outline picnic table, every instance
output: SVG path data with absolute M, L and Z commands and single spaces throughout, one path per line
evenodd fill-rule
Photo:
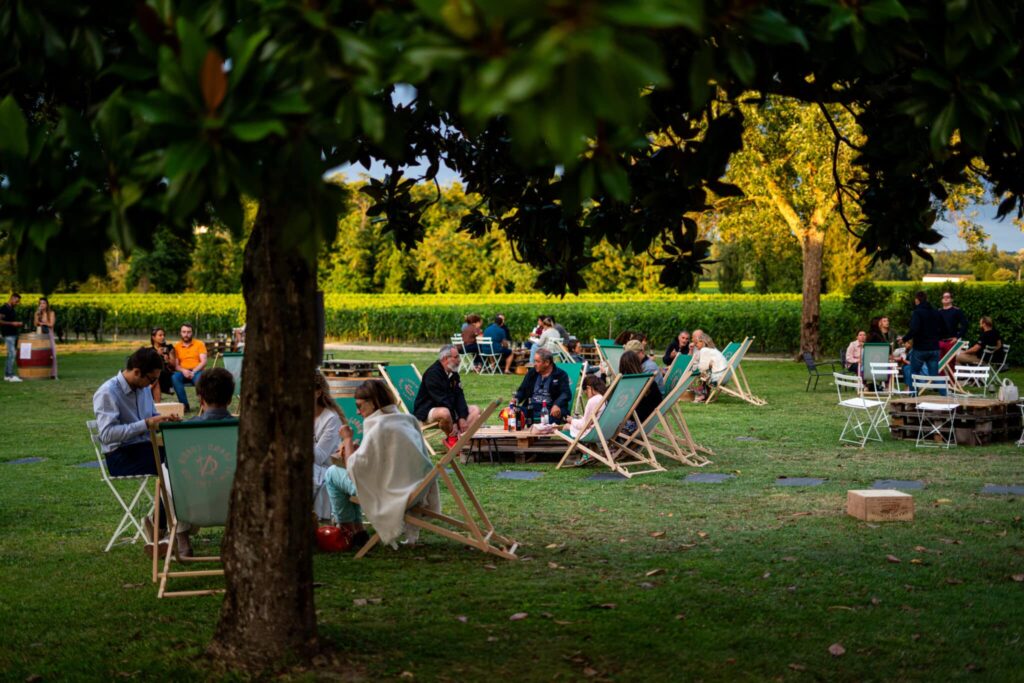
M 335 397 L 352 396 L 355 389 L 365 380 L 379 377 L 378 365 L 388 366 L 389 361 L 337 359 L 330 358 L 323 361 L 320 368 L 328 380 L 332 393 Z
M 501 463 L 505 460 L 513 460 L 518 464 L 542 461 L 557 461 L 565 451 L 567 443 L 552 434 L 541 434 L 528 430 L 506 431 L 502 425 L 482 426 L 472 437 L 470 444 L 469 460 L 477 462 Z
M 985 445 L 990 443 L 1012 441 L 1020 431 L 1022 417 L 1017 411 L 1016 402 L 1006 402 L 978 396 L 939 396 L 928 394 L 921 397 L 893 398 L 889 405 L 891 435 L 897 439 L 915 439 L 919 429 L 919 420 L 916 406 L 919 402 L 942 403 L 955 402 L 958 406 L 955 423 L 957 446 Z

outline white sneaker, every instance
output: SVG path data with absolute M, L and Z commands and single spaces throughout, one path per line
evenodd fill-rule
M 5 376 L 4 379 L 4 381 L 10 381 L 10 377 L 9 376 Z
M 24 381 L 19 377 L 17 376 L 13 376 L 9 378 L 7 378 L 9 382 L 20 382 Z

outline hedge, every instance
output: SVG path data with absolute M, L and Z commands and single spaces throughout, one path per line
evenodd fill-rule
M 329 294 L 324 297 L 327 337 L 340 340 L 439 343 L 458 331 L 465 314 L 476 312 L 487 321 L 496 313 L 505 313 L 514 338 L 523 339 L 535 325 L 537 314 L 551 314 L 578 338 L 609 337 L 627 328 L 645 331 L 656 348 L 664 347 L 679 329 L 701 327 L 721 343 L 754 335 L 756 352 L 795 352 L 798 348 L 801 301 L 799 294 L 682 294 L 678 295 L 592 294 L 555 300 L 540 294 L 464 295 L 413 295 Z M 86 335 L 104 339 L 116 335 L 145 336 L 154 325 L 168 328 L 170 337 L 181 322 L 190 321 L 200 337 L 229 331 L 244 322 L 244 303 L 240 295 L 166 294 L 54 294 L 50 299 L 65 337 Z M 888 293 L 873 311 L 855 311 L 839 294 L 823 296 L 821 323 L 822 346 L 829 357 L 845 347 L 872 314 L 889 314 L 897 333 L 907 329 L 913 287 L 881 290 Z M 969 336 L 977 336 L 976 320 L 983 314 L 991 315 L 1017 359 L 1023 350 L 1013 343 L 1024 335 L 1024 286 L 1015 283 L 997 286 L 955 285 L 951 288 L 972 324 Z M 29 322 L 37 296 L 24 295 L 18 315 Z M 939 301 L 942 285 L 924 287 L 933 301 Z

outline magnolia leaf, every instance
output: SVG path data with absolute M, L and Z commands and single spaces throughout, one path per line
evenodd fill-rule
M 210 48 L 206 54 L 200 74 L 200 82 L 203 99 L 207 109 L 207 113 L 211 115 L 215 113 L 226 96 L 228 84 L 227 77 L 224 71 L 224 64 L 223 59 L 216 49 Z
M 285 137 L 287 133 L 285 126 L 280 120 L 273 119 L 269 120 L 257 121 L 235 123 L 228 126 L 228 130 L 238 139 L 244 142 L 256 142 L 265 138 L 270 135 L 277 135 L 281 137 Z
M 25 118 L 13 96 L 9 95 L 0 102 L 0 151 L 8 151 L 20 157 L 25 157 L 28 153 L 28 146 L 27 123 Z

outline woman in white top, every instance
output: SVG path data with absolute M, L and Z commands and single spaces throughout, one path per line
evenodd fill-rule
M 342 414 L 331 394 L 329 385 L 325 376 L 318 370 L 315 374 L 315 402 L 313 483 L 314 499 L 314 509 L 319 519 L 329 519 L 331 515 L 330 500 L 324 484 L 325 474 L 332 464 L 331 457 L 338 449 L 341 443 L 339 432 L 342 425 Z
M 531 364 L 533 361 L 533 355 L 537 349 L 545 348 L 553 352 L 558 351 L 558 345 L 562 340 L 557 330 L 555 329 L 553 320 L 550 317 L 546 316 L 541 319 L 542 331 L 537 343 L 532 347 L 531 354 Z
M 589 433 L 593 427 L 588 428 L 584 433 L 583 429 L 592 415 L 596 421 L 604 409 L 603 396 L 607 388 L 604 380 L 596 374 L 592 374 L 585 377 L 582 384 L 582 389 L 587 398 L 587 402 L 582 417 L 574 417 L 569 424 L 570 435 L 574 438 Z
M 722 353 L 716 347 L 711 337 L 702 331 L 695 331 L 693 339 L 698 350 L 697 361 L 697 367 L 700 373 L 701 379 L 696 389 L 696 396 L 695 401 L 699 402 L 705 400 L 710 390 L 711 386 L 719 383 L 727 370 L 728 363 Z

